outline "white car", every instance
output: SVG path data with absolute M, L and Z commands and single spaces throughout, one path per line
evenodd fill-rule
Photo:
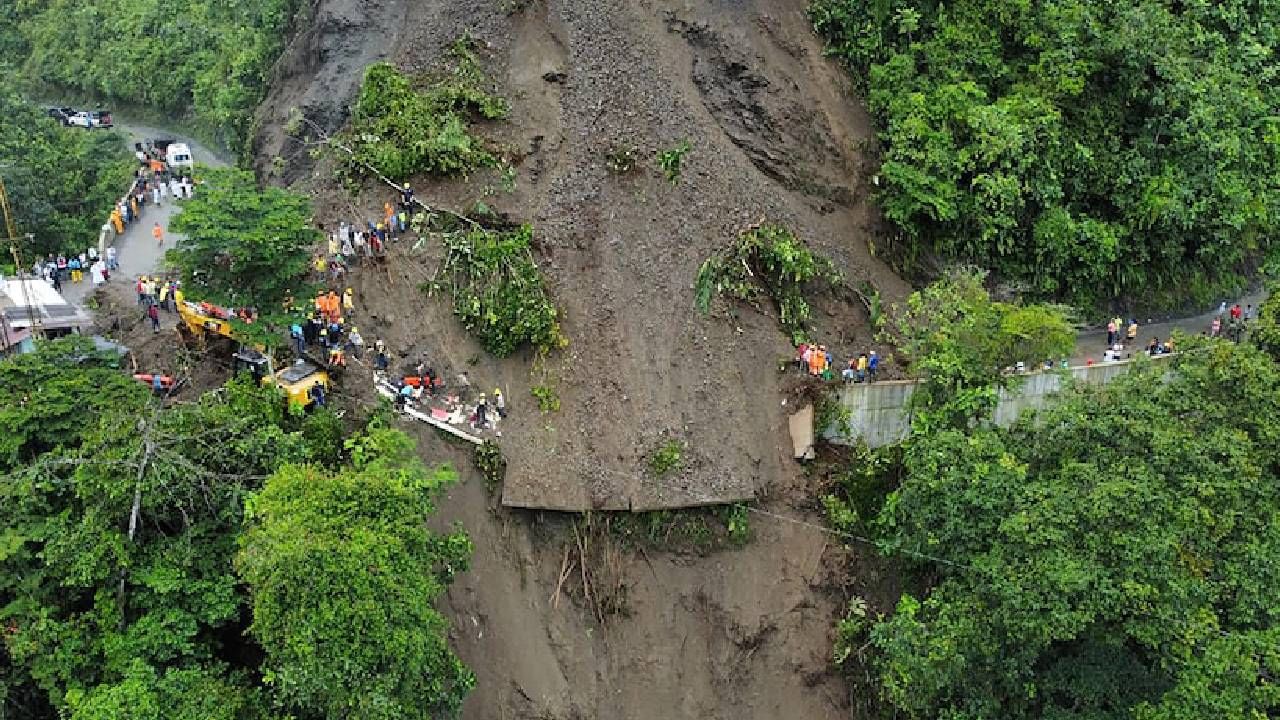
M 109 128 L 113 127 L 113 123 L 110 111 L 102 110 L 95 111 L 83 111 L 77 112 L 67 118 L 66 123 L 71 126 L 82 127 L 87 129 L 102 128 Z
M 183 143 L 171 143 L 166 149 L 165 159 L 170 169 L 189 168 L 193 168 L 194 163 L 191 151 L 187 145 Z

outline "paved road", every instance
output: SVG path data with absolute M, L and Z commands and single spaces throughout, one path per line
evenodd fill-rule
M 130 284 L 140 275 L 150 274 L 160 268 L 164 252 L 175 245 L 181 236 L 169 231 L 170 218 L 181 210 L 171 197 L 158 207 L 148 202 L 139 219 L 127 226 L 124 234 L 116 238 L 115 243 L 120 268 L 112 275 L 111 284 Z M 197 163 L 222 168 L 228 164 L 220 157 L 191 139 L 153 128 L 119 124 L 115 127 L 124 134 L 132 151 L 132 143 L 148 138 L 164 137 L 188 144 Z M 81 304 L 93 289 L 87 271 L 81 284 L 64 283 L 63 294 L 71 302 Z M 152 228 L 157 221 L 165 231 L 164 246 L 158 246 L 152 235 Z M 102 217 L 105 223 L 109 209 L 105 209 Z
M 1175 329 L 1192 336 L 1208 330 L 1212 321 L 1219 313 L 1216 305 L 1201 314 L 1188 317 L 1151 322 L 1144 318 L 1139 318 L 1139 333 L 1136 347 L 1126 348 L 1126 352 L 1134 352 L 1144 349 L 1153 338 L 1158 338 L 1162 341 L 1167 340 Z M 1085 330 L 1078 334 L 1075 353 L 1072 359 L 1072 364 L 1084 364 L 1089 358 L 1099 362 L 1106 347 L 1106 329 Z M 1255 312 L 1266 297 L 1266 293 L 1259 291 L 1226 302 L 1228 307 L 1238 301 L 1242 307 L 1252 305 Z

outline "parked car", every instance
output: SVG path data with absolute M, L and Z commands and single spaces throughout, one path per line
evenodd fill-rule
M 166 149 L 166 161 L 171 169 L 188 168 L 193 168 L 194 164 L 191 152 L 187 144 L 174 142 L 168 145 Z
M 46 109 L 46 114 L 50 117 L 60 122 L 65 126 L 69 124 L 69 118 L 77 113 L 72 107 L 50 107 Z
M 102 128 L 109 128 L 113 127 L 113 123 L 110 111 L 106 110 L 96 110 L 92 111 L 83 111 L 77 112 L 70 116 L 68 124 L 72 126 L 82 127 L 87 129 Z

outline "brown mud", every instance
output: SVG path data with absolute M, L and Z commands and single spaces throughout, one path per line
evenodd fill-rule
M 502 387 L 510 410 L 500 443 L 510 468 L 499 499 L 488 496 L 464 449 L 417 425 L 424 458 L 454 463 L 464 479 L 441 504 L 440 523 L 462 523 L 476 542 L 474 566 L 453 584 L 447 602 L 456 648 L 480 678 L 463 711 L 466 718 L 838 718 L 849 714 L 848 688 L 830 666 L 831 628 L 847 590 L 833 585 L 833 567 L 851 561 L 837 540 L 817 527 L 752 515 L 753 540 L 743 548 L 702 555 L 605 547 L 607 532 L 587 551 L 574 531 L 585 518 L 538 510 L 645 510 L 755 499 L 763 509 L 820 524 L 812 484 L 792 457 L 786 422 L 801 392 L 799 378 L 778 369 L 794 352 L 772 309 L 720 304 L 709 318 L 694 310 L 692 283 L 703 260 L 757 222 L 783 223 L 836 263 L 852 287 L 874 287 L 888 304 L 909 289 L 874 253 L 881 224 L 869 197 L 871 127 L 842 70 L 823 57 L 800 0 L 643 0 L 626 4 L 583 0 L 497 0 L 469 3 L 417 0 L 316 0 L 311 18 L 278 66 L 273 88 L 259 115 L 258 170 L 263 177 L 312 194 L 319 223 L 375 218 L 390 193 L 372 182 L 354 199 L 334 176 L 332 162 L 284 130 L 297 111 L 330 134 L 343 126 L 365 65 L 384 58 L 409 71 L 430 71 L 461 35 L 474 39 L 485 68 L 512 104 L 511 117 L 477 129 L 516 169 L 515 187 L 504 187 L 498 168 L 451 180 L 413 178 L 417 196 L 434 205 L 464 210 L 480 200 L 503 217 L 535 225 L 536 256 L 561 312 L 569 347 L 540 361 L 531 351 L 495 361 L 456 324 L 446 298 L 421 292 L 440 256 L 433 242 L 410 235 L 393 243 L 386 264 L 353 272 L 357 324 L 367 341 L 384 338 L 399 368 L 424 360 L 451 379 L 464 370 L 478 391 Z M 814 296 L 816 334 L 840 359 L 872 347 L 868 313 L 850 291 Z M 683 467 L 660 478 L 648 470 L 648 458 L 666 439 L 685 444 Z M 684 141 L 692 145 L 677 185 L 665 181 L 654 156 Z M 342 393 L 359 402 L 373 402 L 364 365 L 352 366 Z M 538 385 L 554 387 L 562 409 L 543 415 L 530 392 Z M 634 151 L 636 169 L 616 175 L 606 160 L 616 150 Z M 594 581 L 564 575 L 573 555 L 585 557 Z

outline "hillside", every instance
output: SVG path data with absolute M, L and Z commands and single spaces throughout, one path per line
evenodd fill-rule
M 531 356 L 481 362 L 469 371 L 476 382 L 504 387 L 515 410 L 501 441 L 510 464 L 503 500 L 510 505 L 574 510 L 672 507 L 753 497 L 792 475 L 778 362 L 792 352 L 775 319 L 746 309 L 731 321 L 695 313 L 691 285 L 701 261 L 761 219 L 784 224 L 834 261 L 853 285 L 869 282 L 888 299 L 901 298 L 906 286 L 868 252 L 877 220 L 867 198 L 865 162 L 856 149 L 868 145 L 871 131 L 840 69 L 824 60 L 800 3 L 649 3 L 607 10 L 590 3 L 525 3 L 505 13 L 498 5 L 461 8 L 447 3 L 376 4 L 357 21 L 350 2 L 321 2 L 313 25 L 289 47 L 260 119 L 259 171 L 283 168 L 283 181 L 298 181 L 319 198 L 319 222 L 334 224 L 353 215 L 352 201 L 324 162 L 307 178 L 307 154 L 283 131 L 293 107 L 330 132 L 339 129 L 365 63 L 385 56 L 410 72 L 431 70 L 451 43 L 468 32 L 481 46 L 484 64 L 513 105 L 509 121 L 489 124 L 481 133 L 510 150 L 516 175 L 514 192 L 500 191 L 496 171 L 447 182 L 414 179 L 418 195 L 444 207 L 467 208 L 479 199 L 510 220 L 533 222 L 539 262 L 562 309 L 569 349 L 548 359 L 546 374 L 531 375 Z M 374 329 L 400 358 L 426 357 L 459 370 L 481 352 L 449 316 L 446 302 L 425 299 L 415 288 L 435 267 L 429 252 L 392 262 L 391 279 L 358 276 L 356 291 L 379 321 Z M 819 334 L 840 355 L 870 342 L 864 310 L 847 298 L 818 298 Z M 686 442 L 691 460 L 686 472 L 661 480 L 644 476 L 644 458 L 669 436 Z M 683 140 L 692 145 L 679 185 L 669 186 L 652 166 L 654 154 Z M 546 418 L 533 411 L 529 387 L 544 382 L 556 386 L 562 410 Z M 638 170 L 619 177 L 606 168 L 606 155 L 620 148 L 635 148 Z M 356 199 L 359 216 L 377 217 L 386 189 Z
M 504 190 L 497 169 L 450 181 L 413 178 L 416 194 L 434 205 L 462 209 L 480 200 L 509 220 L 533 222 L 538 261 L 561 308 L 569 347 L 540 365 L 530 351 L 496 361 L 459 327 L 444 297 L 427 298 L 418 289 L 438 261 L 433 246 L 394 248 L 388 271 L 354 273 L 362 333 L 385 338 L 397 361 L 463 370 L 483 389 L 502 386 L 512 410 L 499 441 L 509 464 L 500 502 L 523 508 L 636 510 L 759 497 L 779 508 L 812 508 L 808 482 L 792 459 L 786 419 L 796 406 L 797 377 L 777 370 L 793 351 L 775 316 L 743 306 L 704 317 L 694 309 L 692 282 L 703 259 L 761 220 L 784 224 L 837 264 L 853 287 L 868 282 L 888 300 L 900 299 L 909 287 L 870 253 L 879 222 L 867 194 L 871 129 L 842 69 L 824 58 L 801 2 L 646 2 L 607 7 L 593 1 L 456 4 L 321 1 L 311 24 L 288 48 L 259 119 L 258 171 L 315 196 L 319 223 L 378 216 L 388 191 L 371 183 L 354 199 L 334 177 L 331 159 L 314 165 L 306 147 L 284 132 L 294 107 L 329 133 L 341 129 L 366 63 L 386 59 L 413 73 L 433 70 L 458 38 L 469 33 L 489 74 L 512 104 L 510 120 L 483 124 L 479 133 L 508 150 L 516 172 L 514 190 Z M 745 548 L 706 556 L 618 550 L 608 539 L 599 571 L 622 587 L 623 614 L 600 621 L 591 602 L 562 579 L 574 534 L 555 516 L 495 513 L 475 475 L 441 506 L 442 521 L 461 521 L 477 542 L 474 565 L 448 594 L 459 654 L 478 674 L 478 688 L 464 705 L 464 717 L 841 717 L 848 692 L 830 666 L 830 621 L 840 600 L 824 557 L 834 545 L 820 531 L 752 517 L 753 539 Z M 870 347 L 867 312 L 853 297 L 815 297 L 817 333 L 839 355 Z M 687 462 L 682 471 L 658 478 L 645 470 L 650 453 L 670 437 L 685 442 Z M 653 157 L 683 140 L 692 145 L 678 186 L 657 172 Z M 426 457 L 452 457 L 467 478 L 469 457 L 425 430 L 418 435 Z M 561 402 L 559 413 L 541 414 L 529 390 L 540 383 L 554 386 Z M 605 156 L 621 148 L 635 148 L 638 168 L 629 174 L 611 174 Z

